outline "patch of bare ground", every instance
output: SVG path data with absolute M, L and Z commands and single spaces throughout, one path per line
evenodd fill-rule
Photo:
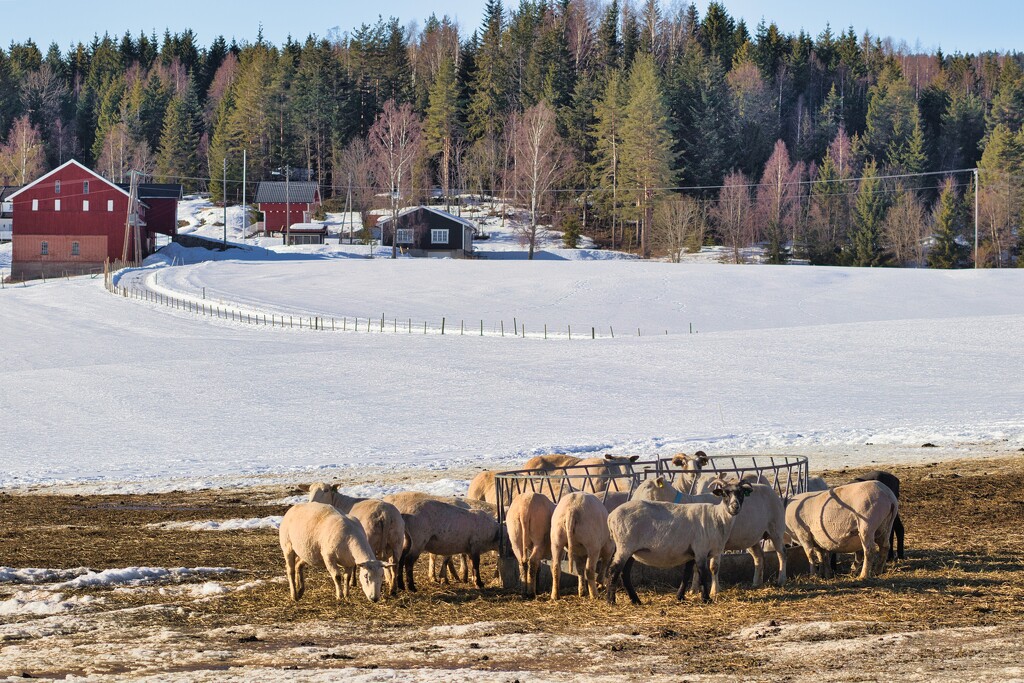
M 667 587 L 641 589 L 642 607 L 568 597 L 553 605 L 547 599 L 527 600 L 497 587 L 439 586 L 420 576 L 421 591 L 370 604 L 359 594 L 338 605 L 326 574 L 310 572 L 307 595 L 298 604 L 289 600 L 275 531 L 193 532 L 148 526 L 168 522 L 253 518 L 284 513 L 284 506 L 266 503 L 294 493 L 286 488 L 115 496 L 0 495 L 0 566 L 103 569 L 136 566 L 175 567 L 233 567 L 238 573 L 135 586 L 49 589 L 44 585 L 0 582 L 0 676 L 157 678 L 161 680 L 246 679 L 316 680 L 342 676 L 354 680 L 632 680 L 961 680 L 1024 680 L 1024 460 L 1019 457 L 890 468 L 903 480 L 901 507 L 907 529 L 908 559 L 864 583 L 845 573 L 830 581 L 797 574 L 783 589 L 728 586 L 715 604 L 677 603 Z M 31 600 L 58 592 L 72 605 L 56 613 L 32 613 L 3 606 Z M 847 481 L 856 470 L 824 473 L 832 484 Z

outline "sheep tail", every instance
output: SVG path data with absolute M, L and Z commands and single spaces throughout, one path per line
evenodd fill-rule
M 573 554 L 575 523 L 571 516 L 566 525 L 566 536 L 568 560 L 569 570 L 571 573 L 578 574 L 578 568 L 575 566 Z

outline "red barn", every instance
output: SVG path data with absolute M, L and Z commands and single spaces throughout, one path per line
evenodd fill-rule
M 115 260 L 122 258 L 129 207 L 129 191 L 104 178 L 75 160 L 71 160 L 10 195 L 7 199 L 13 204 L 13 227 L 12 278 L 19 279 L 100 272 L 106 259 Z M 140 200 L 136 214 L 130 218 L 131 226 L 139 225 L 141 251 L 144 256 L 152 253 L 154 246 L 153 232 L 146 226 L 147 203 Z M 128 231 L 128 254 L 134 254 L 134 229 Z
M 255 202 L 263 214 L 264 232 L 268 234 L 283 233 L 287 224 L 304 223 L 310 222 L 322 203 L 317 182 L 299 181 L 286 182 L 282 181 L 265 181 L 258 184 Z

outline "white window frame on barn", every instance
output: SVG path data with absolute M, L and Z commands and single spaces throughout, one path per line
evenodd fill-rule
M 54 211 L 58 213 L 61 209 L 61 200 L 59 199 L 55 199 L 54 202 Z
M 108 198 L 107 203 L 107 208 L 108 212 L 113 212 L 114 210 L 114 200 Z
M 60 180 L 56 180 L 54 186 L 54 193 L 56 194 L 60 194 L 61 192 L 61 182 Z
M 49 253 L 49 246 L 48 241 L 42 241 L 41 244 L 41 249 L 40 254 L 43 255 L 48 255 Z
M 32 202 L 32 211 L 38 211 L 39 201 L 38 199 L 33 199 Z
M 82 205 L 82 209 L 85 213 L 89 211 L 89 200 L 83 200 Z
M 71 245 L 71 256 L 80 256 L 80 243 L 77 241 L 73 241 Z
M 87 181 L 83 181 L 83 194 L 89 194 L 89 181 L 85 180 Z
M 447 244 L 449 240 L 449 229 L 431 229 L 431 244 Z
M 399 228 L 397 231 L 396 242 L 399 244 L 412 244 L 414 241 L 414 230 L 409 228 Z

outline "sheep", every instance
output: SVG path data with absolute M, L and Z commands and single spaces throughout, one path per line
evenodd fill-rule
M 309 501 L 331 505 L 340 512 L 350 515 L 359 521 L 378 560 L 391 562 L 386 574 L 390 595 L 398 594 L 393 565 L 400 560 L 405 539 L 405 525 L 400 513 L 394 505 L 380 500 L 352 497 L 339 492 L 339 484 L 316 483 L 309 485 L 300 485 L 298 489 L 309 492 Z
M 391 501 L 401 512 L 406 525 L 407 542 L 399 564 L 398 587 L 412 592 L 416 591 L 413 573 L 415 562 L 424 551 L 445 557 L 460 554 L 468 554 L 472 562 L 476 587 L 484 588 L 479 571 L 480 554 L 496 549 L 500 538 L 500 527 L 494 517 L 487 511 L 464 509 L 451 504 L 427 498 L 402 497 L 401 493 L 389 497 Z
M 606 453 L 604 456 L 584 459 L 579 461 L 575 467 L 586 467 L 585 473 L 592 480 L 592 490 L 597 493 L 606 489 L 613 491 L 629 491 L 632 482 L 628 479 L 623 479 L 621 475 L 632 474 L 632 464 L 638 460 L 639 455 L 627 456 L 614 456 Z M 583 477 L 570 477 L 571 484 L 579 489 L 587 479 Z
M 710 484 L 715 478 L 701 475 L 703 469 L 710 461 L 705 451 L 698 451 L 691 457 L 684 453 L 679 453 L 672 458 L 672 463 L 683 470 L 678 474 L 674 483 L 675 487 L 682 491 L 693 494 L 708 493 Z
M 404 505 L 410 505 L 421 500 L 433 500 L 446 503 L 468 510 L 483 510 L 497 520 L 497 506 L 486 501 L 469 498 L 438 496 L 421 492 L 407 491 L 384 496 L 383 500 L 393 504 L 400 508 Z M 444 584 L 448 584 L 448 575 L 449 569 L 453 576 L 458 577 L 459 573 L 455 568 L 452 558 L 447 556 L 441 557 L 439 563 L 435 554 L 429 554 L 428 572 L 433 581 Z M 468 556 L 462 554 L 461 582 L 468 582 L 468 571 L 470 564 Z
M 887 560 L 892 560 L 896 558 L 901 560 L 905 559 L 904 545 L 905 529 L 899 511 L 894 521 L 892 533 L 890 537 L 890 546 Z M 879 481 L 890 489 L 898 501 L 900 497 L 900 479 L 888 471 L 874 470 L 858 476 L 853 479 L 851 483 L 865 481 Z M 895 537 L 895 555 L 894 550 L 893 537 Z
M 516 497 L 509 506 L 506 516 L 506 526 L 512 551 L 519 563 L 521 590 L 524 598 L 537 593 L 537 577 L 541 561 L 550 557 L 551 519 L 556 506 L 542 493 L 528 492 Z
M 348 598 L 348 575 L 358 570 L 360 583 L 364 593 L 371 602 L 378 602 L 385 565 L 375 557 L 365 533 L 357 520 L 341 513 L 329 505 L 313 502 L 296 504 L 285 513 L 279 529 L 279 539 L 284 558 L 291 599 L 297 602 L 305 592 L 305 565 L 325 568 L 334 582 L 337 601 Z
M 563 548 L 567 551 L 570 562 L 578 577 L 578 595 L 583 598 L 585 578 L 589 597 L 595 600 L 597 592 L 596 578 L 598 562 L 603 561 L 606 566 L 614 550 L 609 536 L 607 522 L 608 514 L 604 506 L 596 496 L 582 492 L 571 492 L 562 497 L 552 513 L 551 530 L 551 555 L 552 583 L 551 600 L 559 599 L 560 564 Z
M 466 494 L 466 498 L 485 501 L 493 505 L 497 505 L 497 496 L 495 480 L 496 471 L 486 470 L 477 474 L 470 482 L 468 490 Z
M 630 495 L 628 491 L 609 491 L 604 492 L 601 497 L 604 505 L 608 513 L 610 513 L 622 504 L 630 500 Z
M 863 552 L 863 563 L 860 573 L 861 581 L 880 570 L 888 553 L 890 536 L 899 505 L 894 493 L 878 480 L 841 485 L 824 492 L 812 492 L 796 495 L 786 507 L 786 520 L 788 532 L 805 550 L 812 575 L 817 573 L 819 563 L 824 577 L 829 578 L 832 573 L 828 562 L 823 562 L 825 552 Z
M 522 469 L 540 472 L 547 472 L 566 467 L 576 466 L 580 461 L 580 458 L 574 456 L 563 454 L 551 454 L 531 457 L 524 465 Z
M 608 584 L 607 599 L 610 604 L 615 604 L 616 583 L 621 579 L 633 604 L 638 606 L 640 602 L 632 583 L 631 570 L 635 560 L 654 567 L 671 568 L 686 564 L 687 569 L 677 592 L 677 600 L 683 600 L 694 562 L 701 585 L 702 601 L 709 602 L 714 596 L 710 561 L 724 552 L 730 533 L 746 498 L 753 493 L 753 485 L 748 482 L 716 480 L 711 483 L 711 492 L 722 500 L 717 504 L 697 503 L 683 505 L 660 501 L 632 500 L 622 505 L 609 516 L 608 524 L 615 551 Z
M 805 492 L 817 492 L 826 491 L 830 488 L 825 479 L 820 476 L 808 476 Z
M 764 580 L 764 550 L 761 542 L 765 539 L 770 540 L 777 557 L 779 570 L 776 586 L 784 586 L 787 576 L 787 560 L 784 543 L 786 529 L 785 506 L 774 488 L 765 484 L 756 483 L 757 475 L 747 474 L 741 481 L 751 484 L 751 491 L 736 518 L 727 540 L 725 550 L 746 550 L 753 560 L 754 568 L 752 588 L 760 587 Z M 649 500 L 681 504 L 702 503 L 718 503 L 718 497 L 714 494 L 688 495 L 671 486 L 667 478 L 657 477 L 641 484 L 634 493 L 633 500 Z M 713 557 L 711 561 L 712 583 L 712 595 L 718 592 L 719 560 Z

